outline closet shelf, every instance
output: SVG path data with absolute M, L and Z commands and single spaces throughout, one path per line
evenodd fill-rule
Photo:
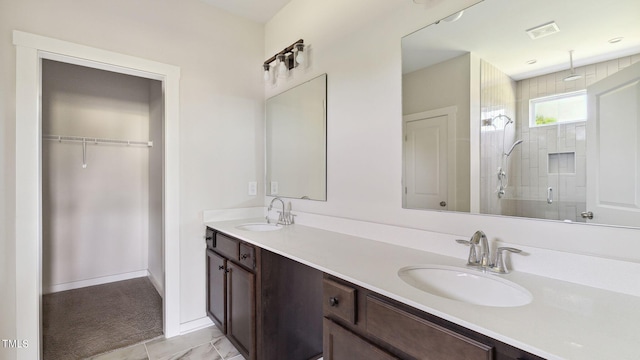
M 86 137 L 72 136 L 50 135 L 43 135 L 43 139 L 48 140 L 63 142 L 77 142 L 89 144 L 123 145 L 132 146 L 130 145 L 140 146 L 144 146 L 153 147 L 153 141 L 138 141 L 124 140 L 110 139 L 100 138 Z

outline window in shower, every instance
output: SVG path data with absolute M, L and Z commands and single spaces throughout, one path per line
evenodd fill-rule
M 529 123 L 530 127 L 534 127 L 554 125 L 562 123 L 586 121 L 587 117 L 587 99 L 586 90 L 571 92 L 537 98 L 529 100 L 529 111 L 530 109 Z

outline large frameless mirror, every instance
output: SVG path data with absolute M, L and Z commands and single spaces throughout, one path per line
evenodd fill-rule
M 267 195 L 294 198 L 326 201 L 326 99 L 327 75 L 324 74 L 309 81 L 268 99 L 266 103 L 266 173 Z
M 640 226 L 640 21 L 640 1 L 620 0 L 614 2 L 486 0 L 402 38 L 403 140 L 403 208 L 455 211 L 613 225 Z

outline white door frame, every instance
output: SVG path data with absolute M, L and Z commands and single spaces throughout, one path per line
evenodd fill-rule
M 164 207 L 163 212 L 164 280 L 163 314 L 165 338 L 178 335 L 180 331 L 180 301 L 179 204 L 179 88 L 180 68 L 170 65 L 18 31 L 13 31 L 13 42 L 16 48 L 16 224 L 16 338 L 28 340 L 29 346 L 17 352 L 17 359 L 39 359 L 41 355 L 41 301 L 42 287 L 41 278 L 42 236 L 41 148 L 41 59 L 53 59 L 74 64 L 162 81 L 164 98 L 164 150 L 163 187 Z

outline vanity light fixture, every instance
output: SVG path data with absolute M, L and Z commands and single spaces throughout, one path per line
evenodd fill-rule
M 271 74 L 271 64 L 275 62 L 275 77 L 283 78 L 287 77 L 290 70 L 305 62 L 306 58 L 304 52 L 305 45 L 303 39 L 300 39 L 268 59 L 263 63 L 264 77 L 265 82 L 273 81 Z

